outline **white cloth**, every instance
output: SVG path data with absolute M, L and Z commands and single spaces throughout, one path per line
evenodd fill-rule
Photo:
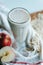
M 13 42 L 14 42 L 14 39 L 10 26 L 8 22 L 7 16 L 9 11 L 9 9 L 2 4 L 0 2 L 0 25 L 4 25 L 4 26 L 9 33 L 11 34 Z

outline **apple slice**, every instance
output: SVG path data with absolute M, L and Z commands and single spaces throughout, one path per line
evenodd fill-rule
M 2 48 L 1 47 L 0 54 L 1 62 L 9 62 L 15 59 L 15 54 L 13 50 L 12 51 L 12 47 L 7 46 Z

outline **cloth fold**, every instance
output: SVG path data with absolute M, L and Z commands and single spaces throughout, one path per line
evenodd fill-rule
M 14 38 L 10 27 L 7 17 L 8 13 L 10 10 L 2 4 L 0 2 L 0 25 L 3 25 L 5 28 L 10 34 L 13 41 L 14 43 Z
M 4 4 L 0 2 L 0 11 L 6 14 L 8 14 L 8 13 L 10 10 L 5 6 L 4 5 Z

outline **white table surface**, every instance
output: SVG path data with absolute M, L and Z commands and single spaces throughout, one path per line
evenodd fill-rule
M 0 0 L 0 2 L 4 4 L 5 5 L 10 9 L 17 7 L 23 7 L 27 9 L 30 13 L 37 11 L 43 10 L 43 0 Z

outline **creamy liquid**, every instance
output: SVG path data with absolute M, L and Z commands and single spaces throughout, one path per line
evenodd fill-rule
M 17 9 L 13 9 L 9 14 L 9 17 L 12 21 L 16 23 L 20 23 L 27 22 L 29 19 L 29 14 L 26 10 L 19 8 L 15 8 Z

